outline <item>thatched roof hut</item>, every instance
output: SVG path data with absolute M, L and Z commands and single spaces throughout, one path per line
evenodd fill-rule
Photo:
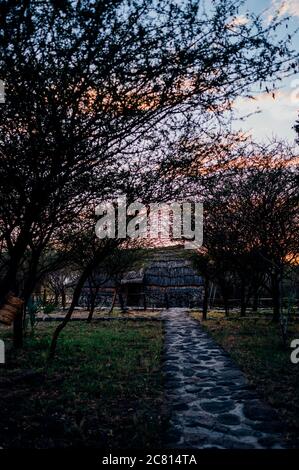
M 186 257 L 186 253 L 184 249 L 179 249 L 174 247 L 159 249 L 149 249 L 147 254 L 136 269 L 127 271 L 122 277 L 120 284 L 120 291 L 118 291 L 121 296 L 125 306 L 131 307 L 152 308 L 185 307 L 189 307 L 198 306 L 201 301 L 203 286 L 202 278 L 195 272 L 190 261 Z M 116 286 L 112 279 L 107 279 L 102 282 L 97 295 L 97 305 L 108 306 L 111 302 L 114 295 Z M 87 285 L 81 296 L 81 303 L 88 303 L 89 290 Z M 104 273 L 99 273 L 99 277 L 105 278 Z
M 190 261 L 186 259 L 183 249 L 169 248 L 168 249 L 150 250 L 142 268 L 137 271 L 133 271 L 126 273 L 122 280 L 122 284 L 127 305 L 130 306 L 141 306 L 145 304 L 146 307 L 189 307 L 197 304 L 201 301 L 203 281 L 201 277 L 193 269 Z

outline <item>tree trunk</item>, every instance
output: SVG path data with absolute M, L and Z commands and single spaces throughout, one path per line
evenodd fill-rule
M 119 288 L 118 294 L 119 298 L 121 313 L 124 313 L 125 312 L 125 308 L 123 296 L 121 290 L 121 288 Z
M 91 297 L 90 309 L 89 314 L 87 320 L 88 323 L 90 323 L 92 319 L 95 307 L 96 298 L 99 290 L 99 287 L 97 287 Z
M 273 308 L 273 312 L 272 321 L 276 323 L 278 323 L 280 319 L 281 309 L 281 290 L 282 272 L 282 268 L 278 269 L 279 268 L 275 269 L 272 275 L 271 282 L 272 292 Z
M 79 301 L 81 293 L 85 283 L 95 268 L 98 264 L 101 258 L 104 258 L 109 252 L 111 245 L 107 245 L 103 250 L 99 250 L 96 254 L 92 262 L 85 268 L 80 277 L 74 291 L 72 299 L 71 304 L 64 319 L 58 326 L 54 331 L 51 343 L 49 352 L 48 361 L 52 360 L 54 357 L 56 349 L 58 337 L 61 332 L 67 324 L 70 319 L 75 308 Z
M 218 280 L 218 284 L 220 289 L 220 291 L 224 306 L 225 316 L 228 317 L 229 315 L 229 290 L 228 285 L 225 278 L 219 276 L 217 280 Z
M 17 275 L 19 266 L 27 246 L 27 237 L 23 236 L 20 236 L 10 254 L 9 265 L 8 270 L 3 279 L 0 285 L 0 303 L 3 304 L 7 295 L 11 290 L 15 295 L 19 295 L 17 283 Z
M 240 291 L 241 299 L 241 306 L 240 315 L 241 317 L 245 317 L 246 313 L 246 288 L 244 280 L 242 278 L 241 283 L 241 293 Z
M 223 297 L 224 304 L 225 316 L 228 317 L 229 315 L 229 303 L 228 298 L 226 294 L 224 294 Z
M 63 311 L 65 311 L 66 305 L 66 297 L 65 288 L 62 288 L 61 294 L 61 298 L 62 306 Z
M 272 288 L 273 311 L 272 321 L 277 323 L 279 322 L 280 314 L 280 300 L 281 302 L 280 295 L 280 291 L 279 280 L 280 279 L 277 278 L 273 279 Z
M 47 301 L 47 293 L 46 288 L 44 288 L 43 293 L 43 305 L 46 305 Z
M 41 249 L 31 254 L 32 256 L 29 272 L 25 284 L 22 289 L 20 295 L 24 302 L 20 315 L 18 314 L 14 322 L 13 333 L 13 343 L 16 348 L 21 348 L 23 345 L 23 337 L 25 321 L 27 304 L 34 290 L 36 284 L 37 276 L 38 263 L 40 258 Z
M 210 283 L 209 279 L 206 278 L 204 288 L 204 293 L 202 311 L 202 321 L 206 321 L 207 319 L 208 306 L 210 290 Z
M 257 288 L 254 292 L 253 298 L 252 311 L 253 313 L 257 313 L 258 309 L 258 292 Z
M 22 348 L 23 344 L 23 325 L 24 307 L 22 307 L 18 312 L 15 318 L 13 325 L 13 344 L 14 348 Z
M 116 288 L 115 288 L 112 300 L 111 306 L 108 312 L 108 314 L 109 316 L 112 312 L 115 305 L 117 292 Z
M 58 325 L 53 334 L 49 352 L 48 361 L 52 360 L 54 357 L 56 349 L 58 337 L 61 332 L 67 324 L 70 319 L 75 308 L 79 301 L 82 289 L 90 273 L 90 267 L 87 267 L 83 272 L 80 277 L 77 284 L 73 294 L 72 301 L 67 313 L 63 321 Z

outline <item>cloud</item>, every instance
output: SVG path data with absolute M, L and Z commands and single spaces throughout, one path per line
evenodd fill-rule
M 254 96 L 254 100 L 244 97 L 240 97 L 235 101 L 234 106 L 236 112 L 239 117 L 249 115 L 259 110 L 259 114 L 254 114 L 248 117 L 240 124 L 243 129 L 251 132 L 251 134 L 259 139 L 270 137 L 274 135 L 293 141 L 295 136 L 294 132 L 292 128 L 298 116 L 299 100 L 299 86 L 285 90 L 280 90 L 275 92 L 275 98 L 269 93 L 261 93 Z
M 299 18 L 299 0 L 283 0 L 285 1 L 277 0 L 272 0 L 272 10 L 274 10 L 277 15 L 281 17 L 282 16 L 286 15 L 293 16 L 298 16 Z M 273 14 L 272 13 L 269 17 L 269 21 L 273 18 Z
M 269 109 L 267 110 L 272 111 L 279 108 L 283 108 L 287 112 L 293 111 L 297 112 L 299 105 L 299 79 L 295 79 L 291 84 L 289 89 L 285 90 L 277 90 L 272 93 L 270 91 L 269 93 L 263 92 L 255 95 L 251 98 L 247 97 L 239 97 L 235 102 L 235 106 L 238 107 L 241 105 L 244 109 L 252 110 L 257 108 Z M 276 117 L 279 119 L 281 117 Z
M 241 26 L 246 24 L 249 22 L 249 18 L 244 15 L 240 15 L 238 16 L 237 16 L 227 24 L 227 27 L 233 29 L 239 26 Z

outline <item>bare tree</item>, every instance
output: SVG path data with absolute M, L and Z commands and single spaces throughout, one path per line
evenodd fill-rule
M 273 320 L 278 322 L 281 314 L 282 281 L 284 277 L 286 266 L 293 264 L 298 257 L 298 173 L 296 165 L 296 157 L 292 149 L 282 143 L 274 143 L 266 146 L 255 144 L 228 173 L 223 173 L 222 178 L 206 197 L 205 212 L 205 245 L 209 258 L 214 264 L 215 268 L 213 274 L 223 292 L 223 300 L 227 302 L 226 293 L 230 285 L 239 287 L 241 306 L 241 316 L 245 315 L 249 297 L 256 296 L 259 289 L 268 288 L 273 300 Z M 206 270 L 207 258 L 202 268 Z M 202 255 L 197 258 L 199 264 Z
M 139 153 L 140 139 L 150 153 L 152 144 L 145 138 L 154 130 L 170 134 L 185 122 L 204 125 L 204 115 L 219 118 L 226 114 L 236 96 L 247 92 L 253 83 L 272 81 L 295 67 L 289 38 L 277 39 L 274 31 L 284 22 L 275 18 L 265 27 L 259 17 L 249 13 L 247 24 L 237 25 L 236 21 L 242 1 L 218 0 L 206 11 L 201 3 L 188 0 L 179 3 L 171 0 L 130 2 L 125 0 L 110 2 L 95 0 L 55 1 L 23 0 L 19 2 L 2 1 L 0 8 L 0 77 L 6 82 L 6 103 L 1 105 L 0 126 L 0 189 L 2 200 L 0 211 L 1 241 L 5 259 L 0 288 L 0 298 L 3 303 L 9 290 L 23 296 L 22 288 L 18 281 L 24 258 L 29 252 L 31 267 L 24 282 L 29 289 L 34 286 L 37 268 L 42 253 L 53 241 L 54 234 L 79 215 L 97 191 L 99 198 L 109 194 L 123 176 L 128 177 L 126 167 L 128 158 Z M 18 326 L 16 344 L 22 344 L 22 330 Z

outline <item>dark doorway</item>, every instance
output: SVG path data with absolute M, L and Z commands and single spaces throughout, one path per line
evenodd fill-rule
M 142 285 L 140 284 L 129 284 L 127 288 L 127 305 L 130 306 L 141 306 L 142 301 L 143 297 L 142 295 L 143 293 Z

